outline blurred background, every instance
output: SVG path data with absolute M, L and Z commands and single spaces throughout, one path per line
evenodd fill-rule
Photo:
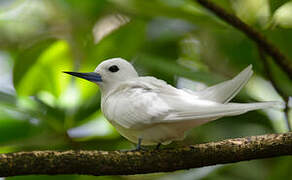
M 150 75 L 160 78 L 177 87 L 198 90 L 230 78 L 252 63 L 255 72 L 248 84 L 233 101 L 243 102 L 277 100 L 284 101 L 273 87 L 266 75 L 267 70 L 260 58 L 257 46 L 243 34 L 225 23 L 203 8 L 193 0 L 88 0 L 84 1 L 74 0 L 0 0 L 0 153 L 35 150 L 64 150 L 73 149 L 106 150 L 131 149 L 133 145 L 118 134 L 106 120 L 100 110 L 100 92 L 95 84 L 66 75 L 61 71 L 72 71 L 91 72 L 103 60 L 115 57 L 122 57 L 133 63 L 140 75 Z M 292 157 L 287 157 L 276 158 L 207 167 L 171 173 L 159 173 L 147 175 L 94 177 L 88 176 L 25 176 L 5 178 L 11 180 L 34 179 L 73 179 L 77 180 L 110 179 L 150 179 L 164 180 L 179 179 L 189 180 L 202 179 L 287 179 L 291 178 Z M 292 1 L 284 0 L 222 0 L 214 1 L 262 33 L 292 60 Z M 283 111 L 270 109 L 262 111 L 255 111 L 234 117 L 223 118 L 191 130 L 184 141 L 171 143 L 170 147 L 174 147 L 186 145 L 261 134 L 287 132 L 287 126 Z M 277 83 L 278 88 L 287 96 L 292 94 L 292 83 L 286 75 L 272 60 L 268 58 L 271 74 Z

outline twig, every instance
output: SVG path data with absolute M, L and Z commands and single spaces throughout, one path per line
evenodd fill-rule
M 291 124 L 289 120 L 289 105 L 288 107 L 289 100 L 289 96 L 284 92 L 281 89 L 277 84 L 273 77 L 272 73 L 269 66 L 268 61 L 263 50 L 262 51 L 261 47 L 258 47 L 258 51 L 259 51 L 260 58 L 263 62 L 264 67 L 267 78 L 269 79 L 272 85 L 278 94 L 282 97 L 285 102 L 285 106 L 284 113 L 286 124 L 288 131 L 291 131 Z
M 196 0 L 197 2 L 214 13 L 223 20 L 237 29 L 241 31 L 246 34 L 249 38 L 257 43 L 266 53 L 272 57 L 273 57 L 274 61 L 279 65 L 292 81 L 292 61 L 291 61 L 276 47 L 270 42 L 260 33 L 242 21 L 237 17 L 234 15 L 227 12 L 222 8 L 213 3 L 209 0 Z
M 292 155 L 292 133 L 285 133 L 283 134 L 273 134 L 225 140 L 217 142 L 213 142 L 175 149 L 154 150 L 126 152 L 116 151 L 67 151 L 63 152 L 51 151 L 41 151 L 23 152 L 0 154 L 0 177 L 37 174 L 41 175 L 74 174 L 93 175 L 97 176 L 106 175 L 123 175 L 140 174 L 158 172 L 168 172 L 177 170 L 194 168 L 218 164 L 223 164 L 255 159 L 268 158 L 277 156 Z

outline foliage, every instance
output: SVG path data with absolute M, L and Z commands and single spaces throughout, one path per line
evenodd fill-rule
M 132 144 L 122 138 L 104 118 L 100 110 L 100 93 L 96 85 L 80 79 L 76 79 L 62 73 L 62 71 L 92 71 L 103 60 L 114 57 L 122 57 L 132 62 L 141 75 L 150 75 L 163 79 L 173 85 L 179 84 L 184 87 L 199 88 L 204 85 L 210 85 L 232 77 L 249 64 L 253 64 L 255 74 L 248 85 L 234 100 L 240 102 L 271 100 L 282 100 L 265 77 L 266 71 L 259 56 L 257 46 L 242 33 L 223 22 L 192 0 L 89 0 L 85 1 L 69 0 L 2 0 L 0 6 L 0 152 L 11 152 L 25 150 L 48 149 L 94 149 L 111 150 L 132 148 Z M 292 59 L 291 47 L 292 43 L 292 1 L 284 0 L 240 0 L 232 1 L 224 0 L 217 3 L 238 16 L 244 21 L 261 32 Z M 126 177 L 108 177 L 64 176 L 71 179 L 206 179 L 287 179 L 291 177 L 288 168 L 292 161 L 291 158 L 279 158 L 197 169 L 169 174 L 145 175 Z M 184 141 L 171 144 L 172 147 L 235 137 L 287 131 L 283 113 L 277 110 L 267 110 L 252 112 L 239 116 L 220 119 L 192 130 Z M 292 94 L 292 85 L 285 73 L 269 58 L 273 76 L 284 93 L 288 95 Z M 65 178 L 62 176 L 52 177 L 36 176 L 10 178 L 6 179 L 40 179 Z M 94 29 L 98 28 L 105 31 L 110 24 L 115 26 L 111 31 L 102 36 Z M 108 20 L 106 25 L 99 22 L 112 15 L 114 20 Z M 186 78 L 197 83 L 181 79 Z

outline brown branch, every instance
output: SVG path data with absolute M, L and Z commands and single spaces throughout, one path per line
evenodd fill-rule
M 61 174 L 77 174 L 101 176 L 102 175 L 123 175 L 140 174 L 158 172 L 168 172 L 177 170 L 194 168 L 212 165 L 231 163 L 248 160 L 265 158 L 288 155 L 292 155 L 292 133 L 286 133 L 282 134 L 273 134 L 243 138 L 231 139 L 221 141 L 195 145 L 176 149 L 153 150 L 128 152 L 112 151 L 66 151 L 62 152 L 52 151 L 43 151 L 23 152 L 0 154 L 0 177 L 36 174 L 54 175 Z
M 268 60 L 264 52 L 261 48 L 262 47 L 258 47 L 259 54 L 260 58 L 263 62 L 264 67 L 266 75 L 266 76 L 270 81 L 272 85 L 278 94 L 282 97 L 285 102 L 284 116 L 286 123 L 286 125 L 288 129 L 288 131 L 291 131 L 291 124 L 289 120 L 289 105 L 288 107 L 289 100 L 289 96 L 279 87 L 277 83 L 273 77 L 272 73 L 269 66 Z
M 223 20 L 234 27 L 235 28 L 241 31 L 246 34 L 249 38 L 257 43 L 266 53 L 272 57 L 273 57 L 274 61 L 278 64 L 289 77 L 292 81 L 292 61 L 291 61 L 275 46 L 269 41 L 260 33 L 242 21 L 237 17 L 234 15 L 227 12 L 222 8 L 213 3 L 209 0 L 196 0 L 197 2 L 214 13 Z

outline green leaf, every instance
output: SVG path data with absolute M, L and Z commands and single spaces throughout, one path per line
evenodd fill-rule
M 11 109 L 7 109 L 0 108 L 0 145 L 2 145 L 13 142 L 18 140 L 22 140 L 33 136 L 34 135 L 40 130 L 37 126 L 38 125 L 34 125 L 29 122 L 29 117 L 22 113 Z
M 58 41 L 48 46 L 44 46 L 47 48 L 40 48 L 37 52 L 33 51 L 31 53 L 35 63 L 29 63 L 26 69 L 26 72 L 24 72 L 20 75 L 16 76 L 15 85 L 16 90 L 19 95 L 25 96 L 30 95 L 34 95 L 41 91 L 47 91 L 53 94 L 54 96 L 59 97 L 61 92 L 65 90 L 69 82 L 69 79 L 65 77 L 62 71 L 72 69 L 72 60 L 69 45 L 64 41 Z M 20 65 L 13 71 L 19 75 L 18 69 Z
M 166 80 L 169 83 L 174 84 L 175 76 L 180 76 L 191 79 L 197 81 L 203 82 L 208 84 L 212 84 L 219 81 L 223 79 L 219 77 L 206 72 L 196 71 L 189 69 L 178 64 L 175 59 L 166 59 L 162 57 L 150 55 L 151 54 L 141 54 L 137 59 L 137 61 L 135 61 L 135 65 L 139 66 L 143 66 L 144 68 L 149 70 L 151 74 L 149 75 L 162 79 Z
M 287 2 L 291 0 L 270 0 L 270 8 L 273 14 L 280 6 L 281 6 Z
M 108 4 L 106 0 L 97 0 L 99 1 L 93 0 L 89 0 L 83 1 L 81 4 L 79 0 L 65 0 L 66 4 L 66 5 L 70 7 L 70 10 L 72 10 L 81 17 L 74 17 L 77 18 L 82 18 L 86 17 L 92 19 L 92 20 L 96 18 L 97 15 L 99 15 L 99 13 L 103 11 L 101 10 Z M 64 2 L 60 2 L 63 4 L 64 4 Z M 57 3 L 61 3 L 59 2 L 57 1 Z
M 17 100 L 15 96 L 11 94 L 10 94 L 0 91 L 0 104 L 9 105 L 16 105 Z
M 289 1 L 277 9 L 274 14 L 272 21 L 272 25 L 274 26 L 276 25 L 283 28 L 292 28 L 292 1 Z
M 270 180 L 286 179 L 290 179 L 291 178 L 291 174 L 290 169 L 292 165 L 292 157 L 290 156 L 286 156 L 282 157 L 278 157 L 277 159 L 274 160 L 276 161 L 272 163 L 276 165 L 275 167 L 274 165 L 270 172 L 269 179 Z
M 122 57 L 126 59 L 130 59 L 134 56 L 136 51 L 138 51 L 145 41 L 146 31 L 146 26 L 145 22 L 138 20 L 134 20 L 129 23 L 121 27 L 120 29 L 116 30 L 112 33 L 99 42 L 97 45 L 93 46 L 89 53 L 89 55 L 86 59 L 84 66 L 88 68 L 88 63 L 91 65 L 98 65 L 99 62 L 105 59 L 117 57 Z
M 16 88 L 24 76 L 31 68 L 36 62 L 45 49 L 46 49 L 56 40 L 52 39 L 50 39 L 48 40 L 41 41 L 28 48 L 24 49 L 19 51 L 15 57 L 15 63 L 13 71 L 13 81 L 15 87 L 16 85 Z
M 90 72 L 94 71 L 95 67 L 102 61 L 109 58 L 120 57 L 127 59 L 132 59 L 137 51 L 139 51 L 145 40 L 145 22 L 137 20 L 133 20 L 133 21 L 126 25 L 116 30 L 103 39 L 98 44 L 94 45 L 94 44 L 90 45 L 84 50 L 87 55 L 82 61 L 80 69 L 77 71 L 86 72 Z M 98 87 L 93 83 L 77 78 L 75 81 L 77 88 L 81 90 L 81 95 L 83 102 L 88 100 L 97 93 Z
M 206 26 L 206 25 L 219 28 L 225 27 L 224 23 L 214 16 L 210 18 L 200 5 L 193 1 L 187 0 L 182 0 L 178 1 L 176 0 L 172 1 L 168 0 L 154 0 L 150 1 L 146 0 L 111 0 L 116 5 L 126 11 L 144 18 L 163 17 L 176 18 L 183 19 L 187 21 L 191 22 L 200 26 Z
M 100 105 L 101 97 L 100 91 L 98 91 L 97 94 L 88 99 L 81 104 L 80 105 L 77 109 L 74 114 L 74 120 L 75 122 L 79 122 L 87 118 L 92 115 L 97 111 L 100 109 Z
M 268 22 L 270 15 L 269 0 L 255 0 L 257 1 L 251 0 L 239 0 L 235 1 L 232 1 L 233 6 L 238 17 L 244 21 L 250 24 L 259 24 L 263 26 Z
M 9 177 L 4 179 L 9 180 L 61 180 L 68 179 L 72 180 L 79 179 L 79 176 L 73 175 L 62 175 L 54 176 L 38 175 L 30 175 L 28 176 Z

